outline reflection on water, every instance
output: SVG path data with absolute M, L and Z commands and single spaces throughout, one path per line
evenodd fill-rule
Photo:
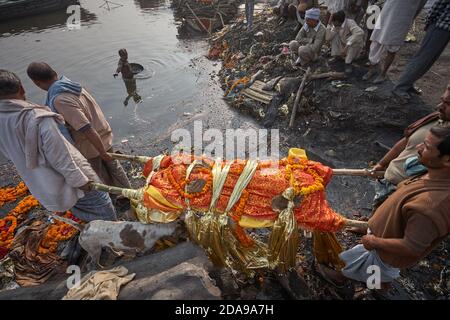
M 6 36 L 28 32 L 30 31 L 36 33 L 40 31 L 44 31 L 49 29 L 65 27 L 68 16 L 65 10 L 61 10 L 25 18 L 10 20 L 0 23 L 0 35 Z M 82 7 L 80 11 L 81 15 L 81 23 L 87 26 L 96 22 L 97 20 L 97 16 L 86 9 Z
M 152 13 L 153 10 L 159 8 L 164 7 L 162 6 L 167 5 L 167 1 L 165 0 L 134 0 L 135 4 L 144 12 L 148 13 Z
M 29 100 L 39 103 L 45 102 L 45 93 L 37 88 L 26 76 L 26 67 L 33 61 L 44 61 L 50 64 L 58 73 L 80 83 L 92 93 L 104 112 L 114 131 L 116 143 L 123 139 L 143 132 L 147 133 L 149 142 L 163 134 L 186 112 L 193 113 L 194 101 L 202 94 L 201 85 L 210 79 L 199 74 L 190 61 L 206 53 L 206 42 L 181 41 L 177 39 L 177 30 L 169 2 L 157 0 L 114 1 L 125 5 L 113 10 L 102 9 L 103 0 L 81 0 L 83 20 L 80 30 L 68 30 L 65 25 L 65 14 L 60 12 L 0 23 L 0 32 L 12 34 L 0 36 L 0 67 L 17 73 L 22 80 Z M 117 65 L 119 48 L 127 48 L 129 53 L 129 61 L 139 63 L 145 67 L 144 72 L 136 77 L 136 82 L 126 87 L 121 79 L 114 79 L 112 75 Z M 123 106 L 126 96 L 128 107 Z

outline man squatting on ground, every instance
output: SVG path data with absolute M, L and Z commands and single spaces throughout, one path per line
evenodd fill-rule
M 289 20 L 297 21 L 296 28 L 295 26 L 294 32 L 298 33 L 298 32 L 305 23 L 305 14 L 306 10 L 319 7 L 318 0 L 280 0 L 277 5 L 277 6 L 273 8 L 273 13 L 281 19 L 280 25 Z
M 333 59 L 340 58 L 344 58 L 346 67 L 345 68 L 345 73 L 352 73 L 352 68 L 351 64 L 360 54 L 364 45 L 364 32 L 357 24 L 354 20 L 346 18 L 346 15 L 344 11 L 338 11 L 331 16 L 331 24 L 327 27 L 326 36 L 326 41 L 330 43 L 331 49 L 331 55 Z
M 305 14 L 306 22 L 301 29 L 294 40 L 290 42 L 289 47 L 291 52 L 295 57 L 298 53 L 298 58 L 294 64 L 299 64 L 304 67 L 313 62 L 318 58 L 322 47 L 325 41 L 326 32 L 326 28 L 320 21 L 320 9 L 314 8 L 307 10 Z
M 53 112 L 47 107 L 38 105 L 26 100 L 25 91 L 20 80 L 14 73 L 4 70 L 0 70 L 0 137 L 0 152 L 13 162 L 19 174 L 35 198 L 48 210 L 54 212 L 63 212 L 69 210 L 77 217 L 85 221 L 99 220 L 116 220 L 116 213 L 108 193 L 90 190 L 90 182 L 100 182 L 98 177 L 82 154 L 63 136 L 58 126 L 64 123 L 62 116 Z

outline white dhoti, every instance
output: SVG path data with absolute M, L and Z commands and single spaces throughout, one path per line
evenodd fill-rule
M 370 46 L 369 59 L 371 65 L 375 65 L 379 63 L 383 55 L 386 51 L 391 53 L 395 53 L 399 51 L 401 47 L 402 46 L 384 45 L 380 44 L 379 42 L 373 41 L 372 41 Z

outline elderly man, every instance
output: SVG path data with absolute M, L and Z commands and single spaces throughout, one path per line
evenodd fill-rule
M 56 72 L 47 64 L 43 62 L 34 62 L 29 65 L 27 71 L 28 75 L 37 86 L 47 92 L 47 100 L 46 104 L 55 112 L 61 114 L 68 126 L 69 135 L 69 139 L 73 139 L 74 144 L 79 151 L 84 155 L 98 175 L 106 184 L 126 188 L 130 188 L 130 183 L 123 169 L 118 161 L 111 158 L 108 153 L 113 152 L 112 145 L 112 141 L 113 137 L 111 128 L 98 104 L 90 94 L 79 84 L 74 82 L 63 76 L 59 78 Z
M 13 162 L 19 174 L 35 198 L 48 210 L 56 212 L 72 211 L 74 215 L 83 220 L 88 221 L 100 219 L 107 220 L 116 220 L 116 213 L 108 194 L 103 192 L 90 191 L 90 182 L 99 180 L 87 161 L 74 146 L 67 141 L 59 130 L 58 125 L 64 122 L 61 116 L 52 112 L 48 108 L 26 101 L 25 93 L 20 80 L 14 73 L 4 70 L 0 70 L 0 137 L 0 151 Z
M 432 67 L 434 63 L 445 49 L 450 40 L 450 1 L 446 0 L 437 0 L 434 3 L 427 16 L 425 26 L 426 34 L 419 49 L 410 60 L 395 86 L 393 92 L 402 102 L 406 102 L 411 98 L 409 93 L 418 93 L 414 87 L 414 83 L 419 79 Z
M 415 146 L 424 140 L 429 130 L 435 126 L 450 127 L 450 84 L 448 84 L 444 93 L 441 97 L 441 101 L 437 106 L 437 111 L 417 121 L 409 126 L 405 131 L 405 136 L 393 146 L 393 148 L 372 168 L 376 171 L 385 171 L 384 179 L 377 183 L 376 188 L 376 194 L 373 205 L 377 206 L 386 199 L 387 196 L 395 190 L 395 186 L 404 180 L 426 169 L 417 162 L 417 155 Z
M 316 60 L 319 56 L 322 47 L 325 41 L 326 32 L 326 28 L 320 21 L 320 9 L 316 8 L 308 9 L 305 14 L 306 22 L 299 32 L 294 40 L 290 42 L 289 47 L 294 56 L 298 53 L 298 57 L 294 64 L 299 65 L 305 66 Z
M 305 15 L 306 11 L 312 8 L 319 8 L 318 0 L 298 0 L 298 5 L 296 11 L 297 20 L 297 24 L 294 30 L 295 33 L 299 33 L 298 32 L 302 27 L 305 23 Z
M 331 56 L 335 59 L 344 57 L 346 66 L 345 71 L 347 73 L 351 73 L 352 71 L 351 63 L 356 59 L 362 50 L 364 45 L 364 31 L 358 26 L 354 20 L 346 18 L 345 11 L 338 11 L 331 16 L 331 25 L 327 27 L 326 40 L 331 46 Z
M 415 18 L 420 12 L 427 0 L 387 0 L 384 5 L 377 19 L 374 29 L 370 38 L 371 42 L 369 56 L 370 67 L 368 72 L 363 76 L 363 80 L 370 80 L 374 75 L 378 74 L 373 83 L 378 84 L 385 81 L 387 72 L 389 68 L 394 60 L 396 54 L 400 49 L 404 42 L 406 36 Z M 378 66 L 386 53 L 386 55 L 383 59 L 382 67 L 380 72 Z
M 318 270 L 326 279 L 331 280 L 338 285 L 346 278 L 368 283 L 368 278 L 373 275 L 373 266 L 379 267 L 381 287 L 387 289 L 392 281 L 399 277 L 400 268 L 406 268 L 414 265 L 429 254 L 434 248 L 450 234 L 450 128 L 433 127 L 427 135 L 423 143 L 417 146 L 419 160 L 428 169 L 427 173 L 404 182 L 398 188 L 376 211 L 368 222 L 370 233 L 362 238 L 362 244 L 341 253 L 340 257 L 345 263 L 345 267 L 339 272 L 322 265 L 318 265 Z

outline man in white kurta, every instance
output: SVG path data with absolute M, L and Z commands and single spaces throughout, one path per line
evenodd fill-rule
M 337 57 L 341 57 L 345 59 L 346 68 L 345 70 L 347 74 L 352 72 L 351 64 L 360 54 L 364 45 L 364 31 L 358 26 L 354 20 L 346 18 L 344 11 L 339 11 L 331 16 L 331 23 L 327 28 L 326 37 L 326 41 L 330 43 L 331 49 L 331 56 L 335 58 Z
M 74 215 L 83 220 L 88 221 L 99 219 L 108 220 L 116 220 L 116 213 L 108 194 L 96 191 L 91 191 L 89 186 L 90 182 L 99 181 L 98 177 L 90 166 L 87 160 L 80 154 L 78 150 L 65 139 L 58 128 L 58 124 L 63 122 L 62 116 L 51 112 L 49 108 L 26 101 L 25 92 L 18 77 L 14 74 L 5 70 L 0 70 L 0 152 L 13 162 L 19 174 L 35 198 L 49 211 L 60 212 L 71 210 Z

